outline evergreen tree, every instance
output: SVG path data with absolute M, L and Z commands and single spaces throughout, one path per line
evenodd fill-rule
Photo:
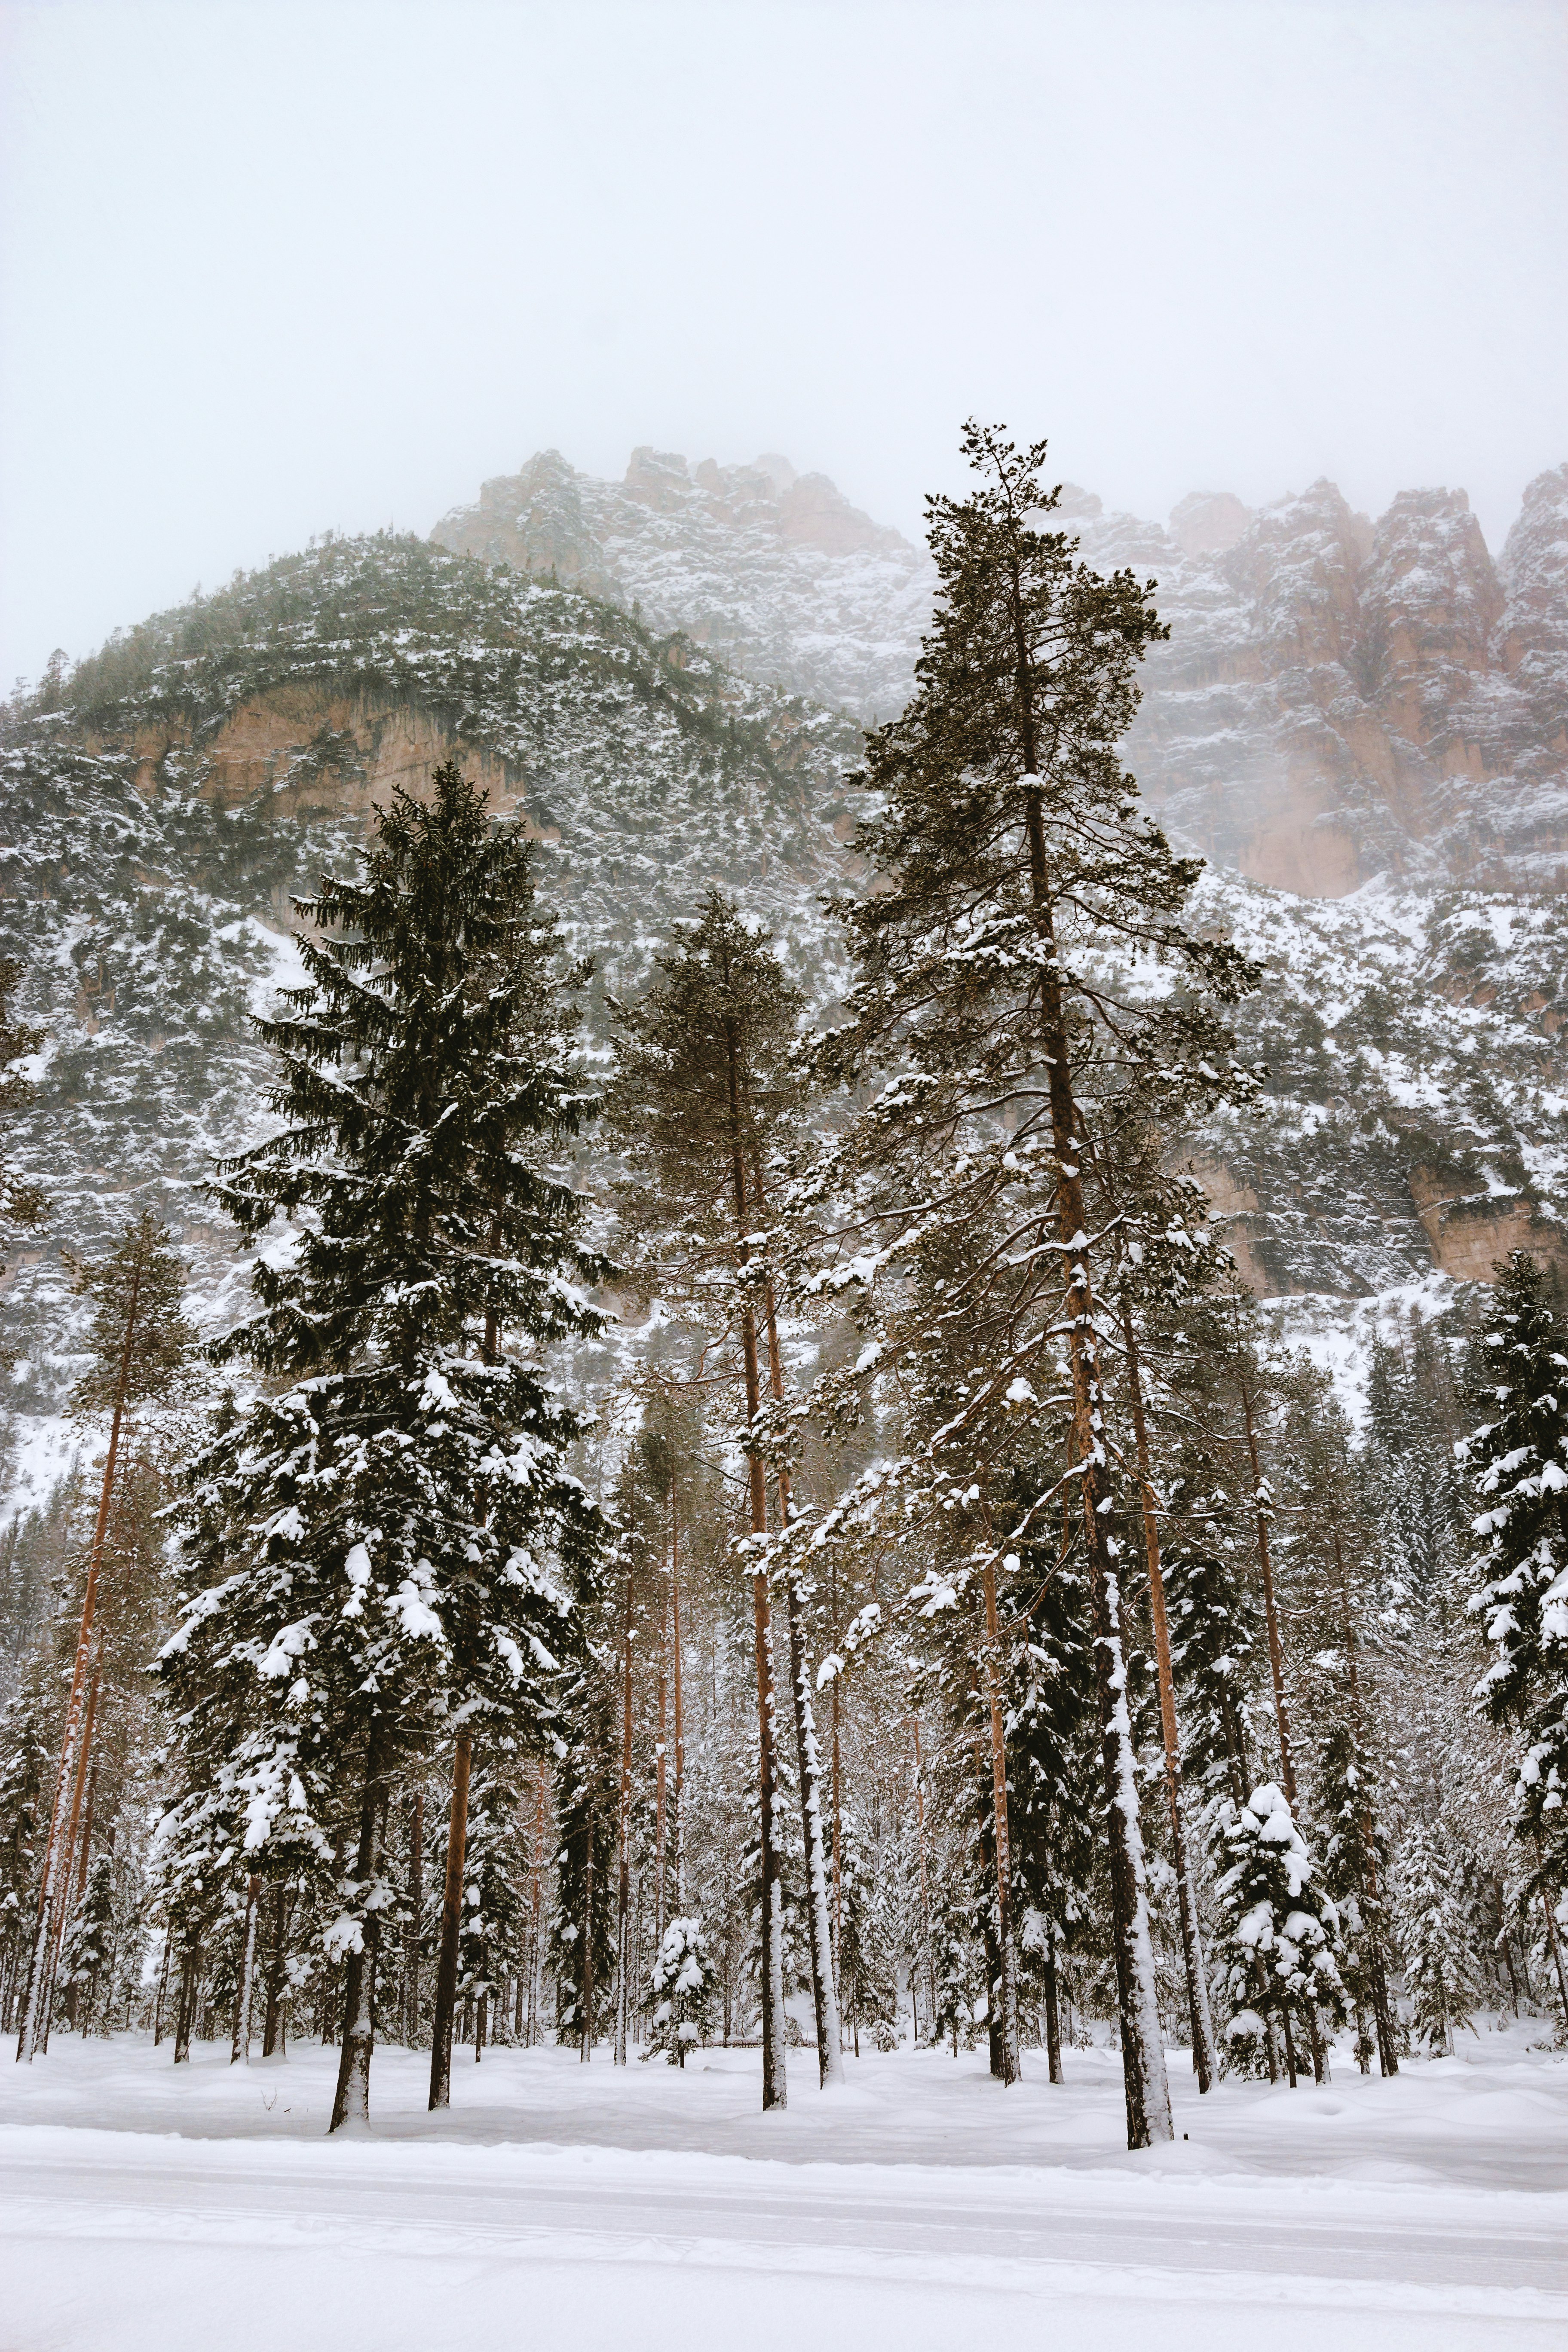
M 546 1350 L 602 1328 L 582 1290 L 603 1268 L 580 1244 L 581 1202 L 546 1163 L 549 1149 L 577 1132 L 587 1102 L 565 1059 L 554 994 L 552 933 L 535 915 L 531 853 L 518 825 L 491 825 L 483 797 L 451 766 L 436 771 L 428 803 L 396 793 L 356 880 L 330 880 L 300 910 L 320 936 L 300 938 L 309 979 L 262 1033 L 281 1056 L 279 1133 L 227 1167 L 218 1195 L 251 1237 L 289 1220 L 288 1244 L 260 1253 L 252 1281 L 260 1312 L 219 1346 L 278 1385 L 220 1434 L 196 1465 L 183 1520 L 184 1618 L 161 1669 L 186 1721 L 215 1694 L 228 1756 L 248 1754 L 260 1784 L 243 1842 L 253 1859 L 284 1811 L 309 1811 L 323 1838 L 345 1822 L 353 1851 L 324 1948 L 345 1967 L 342 2052 L 331 2128 L 366 2121 L 379 1940 L 390 1897 L 380 1838 L 398 1766 L 445 1727 L 457 1738 L 463 1790 L 473 1724 L 533 1746 L 551 1736 L 600 1540 L 600 1516 L 565 1462 L 581 1426 L 547 1377 Z M 465 1817 L 453 1804 L 431 2099 L 440 2105 L 457 1975 Z
M 0 1126 L 9 1134 L 16 1115 L 32 1099 L 35 1087 L 17 1065 L 38 1050 L 46 1032 L 17 1018 L 12 1003 L 23 976 L 23 965 L 14 957 L 0 956 Z M 41 1222 L 48 1204 L 43 1191 L 16 1169 L 8 1158 L 0 1157 L 0 1245 L 9 1246 L 17 1232 L 33 1229 Z
M 1358 2017 L 1357 2061 L 1366 2072 L 1371 2053 L 1363 2020 L 1371 2012 L 1382 2074 L 1397 2074 L 1397 2040 L 1387 1983 L 1389 1842 L 1378 1818 L 1375 1777 L 1352 1705 L 1343 1706 L 1327 1734 L 1319 1762 L 1319 1801 L 1328 1830 L 1322 1870 L 1323 1887 L 1339 1912 L 1342 1931 L 1342 1972 Z
M 127 1413 L 171 1395 L 195 1336 L 182 1311 L 186 1268 L 172 1248 L 168 1231 L 146 1212 L 125 1227 L 119 1246 L 100 1265 L 69 1259 L 75 1291 L 93 1300 L 94 1317 L 88 1337 L 89 1368 L 71 1396 L 73 1411 L 88 1420 L 108 1410 L 110 1427 L 97 1517 L 87 1562 L 79 1629 L 50 1817 L 45 1842 L 37 1913 L 16 2054 L 31 2062 L 47 2040 L 55 1976 L 83 1793 L 87 1784 L 100 1671 L 93 1663 L 99 1591 Z
M 11 2031 L 33 1940 L 33 1913 L 43 1833 L 43 1811 L 51 1772 L 51 1743 L 41 1655 L 0 1718 L 0 2030 Z
M 1264 1782 L 1228 1820 L 1226 1837 L 1231 1866 L 1214 1890 L 1220 1925 L 1217 1950 L 1226 1966 L 1231 2016 L 1227 2035 L 1233 2055 L 1256 2063 L 1260 2038 L 1276 2023 L 1282 2029 L 1291 2086 L 1297 2080 L 1296 2031 L 1304 2032 L 1320 2081 L 1324 2074 L 1321 2019 L 1338 2024 L 1344 2015 L 1343 1989 L 1338 1964 L 1341 1927 L 1337 1908 L 1318 1883 L 1318 1874 L 1281 1790 Z
M 745 1401 L 755 1649 L 758 1687 L 764 2107 L 784 2104 L 783 1843 L 771 1604 L 766 1474 L 771 1465 L 778 1486 L 780 1531 L 787 1535 L 793 1517 L 775 1290 L 764 1244 L 773 1151 L 799 1107 L 800 1083 L 788 1060 L 802 1000 L 784 975 L 766 937 L 747 930 L 734 904 L 711 891 L 700 920 L 658 964 L 658 982 L 638 1005 L 620 1010 L 608 1121 L 633 1175 L 622 1196 L 623 1215 L 667 1280 L 684 1283 L 697 1315 L 707 1303 L 739 1339 Z M 795 1553 L 782 1547 L 819 2072 L 823 2084 L 842 2078 L 842 2052 L 831 1956 L 827 1875 L 811 1677 L 804 1648 L 803 1596 Z M 761 1342 L 766 1347 L 772 1402 L 763 1412 Z
M 666 2052 L 671 2063 L 683 2068 L 689 2050 L 708 2041 L 711 2035 L 716 1992 L 716 1971 L 700 1919 L 679 1915 L 668 1922 L 661 1937 L 649 1979 L 654 2033 L 651 2047 Z
M 1452 2054 L 1454 2028 L 1469 2024 L 1468 2005 L 1473 1988 L 1473 1961 L 1463 1935 L 1456 1872 L 1442 1836 L 1418 1821 L 1413 1823 L 1400 1852 L 1398 1881 L 1401 1935 L 1414 2031 L 1434 2055 Z
M 845 1280 L 865 1282 L 889 1267 L 896 1287 L 916 1235 L 953 1234 L 940 1312 L 969 1334 L 973 1369 L 955 1413 L 921 1435 L 951 1478 L 951 1500 L 971 1528 L 976 1574 L 1013 1549 L 1005 1530 L 990 1531 L 983 1437 L 1010 1397 L 1024 1413 L 1055 1393 L 1059 1332 L 1066 1349 L 1066 1467 L 1080 1516 L 1092 1616 L 1130 2145 L 1142 2147 L 1172 2132 L 1149 1935 L 1136 1768 L 1126 1698 L 1122 1582 L 1100 1362 L 1100 1280 L 1084 1175 L 1088 1141 L 1118 1097 L 1133 1093 L 1154 1121 L 1251 1087 L 1233 1067 L 1220 1010 L 1253 980 L 1236 950 L 1186 931 L 1181 910 L 1198 874 L 1141 814 L 1116 746 L 1135 711 L 1137 660 L 1162 632 L 1144 585 L 1125 572 L 1102 580 L 1047 520 L 1057 498 L 1040 486 L 1044 444 L 1020 453 L 997 433 L 971 425 L 963 446 L 982 484 L 968 499 L 929 503 L 941 595 L 907 711 L 869 739 L 864 779 L 883 803 L 860 837 L 879 885 L 846 913 L 858 975 L 822 1066 L 856 1083 L 879 1072 L 883 1087 L 820 1181 L 862 1204 L 846 1225 Z M 1168 964 L 1171 985 L 1157 996 L 1131 982 L 1140 958 Z M 867 1249 L 867 1210 L 877 1213 L 878 1246 Z M 997 1850 L 1005 1834 L 998 1759 Z
M 1479 1510 L 1474 1521 L 1477 1589 L 1469 1608 L 1480 1617 L 1495 1654 L 1480 1692 L 1494 1718 L 1517 1725 L 1524 1747 L 1516 1772 L 1516 1826 L 1536 1853 L 1533 1885 L 1551 1906 L 1568 1886 L 1568 1356 L 1562 1349 L 1541 1268 L 1526 1253 L 1513 1252 L 1505 1265 L 1476 1351 L 1470 1387 L 1473 1404 L 1485 1415 L 1465 1444 L 1464 1460 Z

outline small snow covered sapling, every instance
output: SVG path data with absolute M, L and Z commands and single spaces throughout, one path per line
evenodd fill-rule
M 1346 2012 L 1338 1958 L 1341 1928 L 1337 1907 L 1316 1883 L 1316 1869 L 1282 1790 L 1272 1782 L 1261 1784 L 1227 1824 L 1226 1841 L 1233 1863 L 1215 1889 L 1219 1925 L 1218 1949 L 1225 1964 L 1231 2012 L 1226 2036 L 1232 2063 L 1246 2071 L 1274 2071 L 1273 2030 L 1281 2031 L 1291 2086 L 1297 2080 L 1295 2028 L 1305 2030 L 1318 2078 L 1323 2077 L 1321 2018 L 1337 2026 Z
M 718 1975 L 700 1919 L 680 1915 L 668 1924 L 651 1971 L 649 1982 L 653 2031 L 649 2051 L 663 2050 L 671 2063 L 684 2067 L 688 2052 L 707 2039 L 711 2029 Z

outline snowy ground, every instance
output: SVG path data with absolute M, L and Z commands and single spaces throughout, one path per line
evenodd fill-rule
M 426 2352 L 569 2342 L 573 2352 L 701 2352 L 743 2340 L 747 2351 L 993 2352 L 1002 2329 L 1043 2352 L 1559 2352 L 1568 2338 L 1568 2060 L 1530 2046 L 1542 2030 L 1518 2026 L 1466 2042 L 1456 2060 L 1412 2063 L 1395 2082 L 1363 2081 L 1342 2054 L 1325 2089 L 1227 2084 L 1204 2101 L 1178 2073 L 1176 2144 L 1133 2158 L 1124 2150 L 1118 2063 L 1106 2051 L 1069 2053 L 1067 2084 L 1052 2090 L 1037 2058 L 1010 2093 L 991 2083 L 979 2057 L 903 2053 L 851 2062 L 847 2091 L 818 2093 L 809 2052 L 792 2052 L 788 2112 L 761 2116 L 757 2053 L 700 2053 L 687 2073 L 552 2050 L 458 2057 L 450 2114 L 425 2114 L 426 2060 L 381 2048 L 373 2067 L 373 2138 L 326 2142 L 333 2054 L 304 2044 L 283 2062 L 230 2069 L 226 2049 L 200 2045 L 187 2068 L 138 2038 L 85 2045 L 62 2035 L 32 2068 L 0 2066 L 0 2352 Z

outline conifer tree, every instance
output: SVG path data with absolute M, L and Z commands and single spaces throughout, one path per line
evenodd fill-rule
M 1305 2033 L 1319 2080 L 1323 2076 L 1320 2017 L 1337 2024 L 1345 2013 L 1338 1960 L 1341 1929 L 1337 1908 L 1321 1888 L 1313 1863 L 1280 1788 L 1264 1782 L 1228 1821 L 1226 1840 L 1231 1866 L 1214 1890 L 1220 1920 L 1218 1951 L 1226 1967 L 1231 2016 L 1228 2037 L 1234 2053 L 1241 2053 L 1257 2035 L 1259 2016 L 1265 2030 L 1277 2022 L 1282 2030 L 1291 2087 L 1297 2081 L 1296 2032 Z
M 929 502 L 940 599 L 907 711 L 869 739 L 864 778 L 884 804 L 860 835 L 879 887 L 846 914 L 858 974 L 824 1066 L 852 1080 L 879 1071 L 883 1087 L 839 1158 L 838 1184 L 879 1205 L 879 1263 L 894 1263 L 915 1234 L 942 1224 L 977 1234 L 972 1254 L 956 1245 L 945 1303 L 986 1344 L 988 1356 L 941 1440 L 963 1491 L 981 1484 L 961 1462 L 968 1424 L 1017 1383 L 1048 1398 L 1058 1328 L 1066 1328 L 1069 1475 L 1081 1517 L 1093 1622 L 1130 2145 L 1170 2137 L 1125 1674 L 1122 1592 L 1100 1362 L 1102 1245 L 1092 1233 L 1083 1170 L 1088 1137 L 1115 1097 L 1135 1091 L 1153 1120 L 1249 1085 L 1233 1067 L 1221 1011 L 1253 977 L 1237 950 L 1186 931 L 1181 911 L 1198 873 L 1140 813 L 1116 748 L 1136 709 L 1135 667 L 1162 632 L 1145 585 L 1125 572 L 1101 579 L 1047 521 L 1056 494 L 1041 488 L 1044 444 L 1018 452 L 1000 433 L 970 425 L 963 446 L 981 484 L 967 499 Z M 1168 964 L 1172 985 L 1157 998 L 1132 982 L 1140 959 Z
M 34 1097 L 33 1083 L 16 1065 L 36 1053 L 44 1041 L 45 1032 L 17 1018 L 12 1003 L 25 970 L 17 959 L 0 955 L 0 1131 L 11 1133 L 11 1122 Z M 6 1157 L 0 1156 L 0 1246 L 9 1246 L 16 1233 L 35 1228 L 41 1222 L 48 1205 L 42 1189 L 24 1176 Z
M 1568 1887 L 1568 1363 L 1538 1264 L 1524 1252 L 1513 1252 L 1505 1265 L 1476 1350 L 1470 1397 L 1481 1418 L 1464 1445 L 1464 1461 L 1479 1511 L 1474 1518 L 1476 1591 L 1470 1602 L 1496 1654 L 1479 1692 L 1494 1718 L 1516 1725 L 1524 1747 L 1516 1772 L 1515 1825 L 1537 1857 L 1531 1883 L 1551 1907 Z
M 89 1420 L 107 1410 L 110 1422 L 96 1522 L 87 1561 L 79 1633 L 40 1878 L 38 1906 L 16 2056 L 31 2061 L 47 2038 L 57 1956 L 67 1909 L 68 1878 L 88 1772 L 98 1679 L 92 1664 L 100 1584 L 127 1413 L 169 1395 L 195 1337 L 181 1311 L 186 1270 L 171 1245 L 168 1231 L 146 1212 L 125 1227 L 119 1247 L 99 1265 L 71 1260 L 74 1287 L 95 1303 L 89 1339 L 89 1367 L 72 1395 L 73 1411 Z
M 711 2033 L 716 1991 L 716 1970 L 700 1920 L 679 1914 L 668 1922 L 660 1939 L 649 1979 L 653 2029 L 652 2047 L 666 2052 L 670 2063 L 684 2068 L 689 2050 L 707 2041 Z
M 1342 1707 L 1327 1733 L 1319 1762 L 1319 1802 L 1327 1829 L 1322 1874 L 1324 1888 L 1340 1913 L 1343 1937 L 1342 1973 L 1358 2011 L 1358 2059 L 1365 2068 L 1366 2055 L 1360 2026 L 1365 2010 L 1371 2010 L 1381 2073 L 1387 2077 L 1398 2072 L 1397 2038 L 1387 1981 L 1389 1842 L 1378 1818 L 1374 1769 L 1359 1727 L 1359 1712 L 1353 1702 Z
M 397 1769 L 443 1730 L 455 1738 L 463 1786 L 473 1727 L 532 1746 L 550 1737 L 600 1545 L 600 1517 L 564 1458 L 581 1426 L 548 1377 L 547 1350 L 602 1328 L 583 1290 L 603 1269 L 580 1244 L 581 1202 L 547 1158 L 579 1129 L 588 1100 L 566 1062 L 555 995 L 553 935 L 535 911 L 531 852 L 517 824 L 492 825 L 483 797 L 450 765 L 435 772 L 428 803 L 397 793 L 356 878 L 330 880 L 300 909 L 318 933 L 300 941 L 309 979 L 262 1033 L 281 1056 L 280 1132 L 229 1165 L 217 1194 L 248 1236 L 289 1221 L 288 1246 L 260 1255 L 252 1281 L 260 1312 L 219 1348 L 278 1385 L 220 1434 L 196 1465 L 183 1523 L 184 1619 L 162 1664 L 177 1708 L 193 1721 L 200 1696 L 218 1692 L 230 1754 L 251 1756 L 247 1867 L 283 1814 L 306 1810 L 322 1838 L 345 1829 L 352 1853 L 324 1948 L 344 1969 L 342 2048 L 331 2128 L 366 2123 L 379 1942 L 390 1896 L 380 1837 Z M 431 2098 L 440 2105 L 455 1994 L 459 1914 L 450 1904 L 444 1921 Z M 465 1815 L 454 1804 L 449 1849 L 460 1887 Z
M 1455 2027 L 1467 2026 L 1474 1978 L 1473 1961 L 1461 1929 L 1456 1871 L 1441 1834 L 1418 1820 L 1412 1824 L 1400 1851 L 1398 1879 L 1401 1935 L 1414 2031 L 1433 2055 L 1452 2055 Z
M 769 1565 L 767 1472 L 771 1463 L 778 1485 L 780 1532 L 786 1535 L 793 1518 L 774 1293 L 763 1246 L 771 1152 L 799 1102 L 799 1082 L 787 1063 L 800 1004 L 763 936 L 748 931 L 732 903 L 712 891 L 698 923 L 658 965 L 659 980 L 642 1003 L 621 1011 L 616 1038 L 617 1073 L 607 1104 L 609 1124 L 634 1175 L 622 1198 L 625 1217 L 673 1281 L 683 1265 L 688 1287 L 738 1329 L 744 1390 L 758 1698 L 764 2105 L 785 2102 L 780 1797 Z M 799 1573 L 792 1549 L 782 1548 L 807 1885 L 807 1910 L 820 2081 L 841 2077 L 842 2055 L 832 1960 L 820 1778 Z M 772 1404 L 763 1413 L 762 1346 L 766 1345 Z

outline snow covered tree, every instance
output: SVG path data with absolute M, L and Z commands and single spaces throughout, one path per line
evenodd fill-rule
M 1527 1254 L 1515 1251 L 1506 1263 L 1477 1347 L 1471 1387 L 1473 1402 L 1485 1416 L 1464 1444 L 1463 1459 L 1479 1509 L 1473 1522 L 1478 1587 L 1468 1606 L 1480 1619 L 1496 1655 L 1479 1691 L 1493 1717 L 1517 1726 L 1524 1748 L 1516 1776 L 1516 1826 L 1536 1853 L 1532 1885 L 1552 1906 L 1568 1890 L 1568 1353 L 1563 1353 L 1541 1268 Z
M 1418 1820 L 1412 1824 L 1400 1850 L 1397 1880 L 1400 1933 L 1414 2032 L 1434 2055 L 1452 2054 L 1455 2028 L 1468 2025 L 1474 1986 L 1474 1962 L 1465 1933 L 1457 1873 L 1442 1835 Z
M 801 1003 L 764 936 L 748 929 L 732 902 L 710 891 L 699 921 L 658 964 L 658 981 L 644 1000 L 620 1012 L 608 1122 L 633 1174 L 622 1195 L 623 1215 L 653 1262 L 710 1307 L 738 1338 L 744 1393 L 759 1721 L 764 2108 L 787 2098 L 784 2041 L 780 1786 L 772 1623 L 767 1490 L 770 1465 L 778 1486 L 780 1529 L 787 1533 L 793 1515 L 775 1296 L 764 1246 L 772 1152 L 800 1103 L 800 1080 L 788 1061 Z M 827 1906 L 827 1874 L 811 1678 L 804 1650 L 803 1598 L 795 1555 L 786 1545 L 782 1551 L 820 2081 L 839 2079 L 842 2064 Z M 762 1347 L 766 1346 L 771 1402 L 763 1415 Z
M 1225 1466 L 1196 1443 L 1183 1449 L 1170 1492 L 1171 1513 L 1164 1549 L 1173 1669 L 1184 1700 L 1188 1778 L 1201 1790 L 1207 1809 L 1223 1798 L 1237 1811 L 1245 1804 L 1251 1780 L 1255 1745 L 1250 1716 L 1249 1689 L 1260 1622 L 1245 1573 L 1244 1545 L 1236 1502 L 1216 1475 Z
M 855 1822 L 846 1823 L 841 1842 L 837 1906 L 837 1969 L 842 2015 L 858 2057 L 860 2053 L 860 2033 L 886 2034 L 897 2015 L 897 1974 L 894 1946 L 886 1897 Z
M 1214 1891 L 1220 1927 L 1216 1951 L 1226 1967 L 1231 2016 L 1226 2036 L 1233 2056 L 1256 2065 L 1264 2036 L 1277 2024 L 1282 2031 L 1291 2087 L 1297 2081 L 1296 2030 L 1304 2031 L 1318 2079 L 1323 2079 L 1324 2063 L 1321 2019 L 1336 2025 L 1344 2016 L 1343 1989 L 1338 1964 L 1340 1922 L 1336 1907 L 1317 1882 L 1317 1872 L 1280 1788 L 1264 1782 L 1229 1820 L 1226 1837 L 1232 1864 Z
M 1397 2040 L 1387 1978 L 1390 1937 L 1388 1909 L 1390 1843 L 1378 1818 L 1375 1772 L 1352 1707 L 1346 1706 L 1330 1727 L 1319 1760 L 1318 1785 L 1320 1810 L 1328 1828 L 1322 1867 L 1323 1886 L 1340 1914 L 1342 1932 L 1342 1974 L 1358 2017 L 1357 2061 L 1365 2072 L 1371 2055 L 1363 2020 L 1370 2010 L 1381 2072 L 1385 2077 L 1398 2072 Z
M 97 2010 L 100 1987 L 113 1962 L 115 1919 L 114 1866 L 110 1855 L 102 1853 L 90 1862 L 83 1892 L 66 1930 L 60 1962 L 60 1979 L 70 1997 L 75 2025 L 85 2037 Z
M 184 1619 L 161 1664 L 174 1702 L 210 1754 L 214 1695 L 229 1756 L 247 1755 L 254 1783 L 242 1845 L 250 1868 L 282 1815 L 305 1811 L 324 1838 L 345 1829 L 353 1851 L 324 1948 L 344 1969 L 342 2052 L 331 2128 L 366 2122 L 379 1940 L 391 1897 L 380 1840 L 397 1769 L 445 1730 L 457 1741 L 463 1790 L 473 1725 L 531 1745 L 549 1738 L 600 1543 L 601 1517 L 564 1458 L 581 1426 L 547 1375 L 547 1350 L 603 1325 L 581 1289 L 603 1270 L 580 1244 L 580 1199 L 547 1165 L 550 1149 L 576 1134 L 587 1102 L 564 1057 L 555 997 L 553 934 L 535 913 L 531 854 L 519 825 L 492 825 L 484 799 L 451 765 L 436 771 L 427 804 L 401 791 L 383 812 L 359 877 L 329 881 L 299 909 L 316 929 L 300 941 L 309 979 L 262 1033 L 281 1056 L 279 1133 L 227 1166 L 217 1194 L 247 1236 L 289 1228 L 259 1254 L 252 1281 L 260 1311 L 219 1346 L 278 1386 L 223 1431 L 195 1466 L 182 1524 Z M 442 2103 L 457 1969 L 465 1814 L 453 1805 L 431 2099 Z
M 1014 1549 L 1013 1529 L 988 1527 L 984 1435 L 1007 1403 L 1058 1423 L 1066 1459 L 1030 1507 L 1043 1508 L 1064 1469 L 1081 1518 L 1093 1631 L 1130 2146 L 1169 2137 L 1172 2125 L 1155 1998 L 1136 1770 L 1126 1699 L 1122 1580 L 1100 1360 L 1102 1262 L 1084 1168 L 1089 1139 L 1117 1097 L 1137 1094 L 1149 1118 L 1251 1089 L 1233 1065 L 1222 1012 L 1254 977 L 1237 950 L 1186 930 L 1181 911 L 1198 873 L 1136 809 L 1136 790 L 1115 749 L 1137 706 L 1136 664 L 1162 631 L 1144 584 L 1125 572 L 1101 579 L 1047 521 L 1057 496 L 1041 486 L 1044 444 L 1019 452 L 997 432 L 970 425 L 963 448 L 981 482 L 968 499 L 929 502 L 940 598 L 906 712 L 869 739 L 864 780 L 882 803 L 858 839 L 878 884 L 845 913 L 858 974 L 819 1066 L 852 1084 L 882 1083 L 817 1181 L 823 1193 L 846 1200 L 837 1280 L 863 1286 L 889 1268 L 895 1291 L 915 1241 L 950 1235 L 938 1312 L 970 1342 L 964 1393 L 943 1422 L 920 1433 L 970 1512 L 976 1576 Z M 1132 978 L 1143 961 L 1167 965 L 1171 984 L 1155 993 Z M 1065 1401 L 1055 1366 L 1065 1352 Z
M 89 1336 L 89 1367 L 71 1396 L 73 1411 L 88 1420 L 107 1410 L 110 1423 L 96 1522 L 88 1558 L 77 1643 L 42 1865 L 37 1910 L 17 2054 L 30 2061 L 46 2039 L 69 1878 L 90 1754 L 100 1674 L 92 1665 L 99 1590 L 127 1413 L 170 1395 L 195 1337 L 182 1311 L 186 1268 L 172 1247 L 168 1229 L 145 1213 L 125 1227 L 119 1246 L 100 1264 L 71 1261 L 74 1289 L 93 1301 L 94 1315 Z
M 45 1031 L 18 1019 L 13 1009 L 13 999 L 24 975 L 24 966 L 15 957 L 0 956 L 0 1122 L 5 1122 L 8 1132 L 16 1114 L 30 1101 L 36 1089 L 18 1064 L 37 1052 L 44 1041 Z M 7 1245 L 16 1231 L 36 1228 L 48 1205 L 41 1188 L 26 1179 L 8 1160 L 0 1159 L 0 1245 Z
M 710 2039 L 716 1996 L 716 1969 L 700 1919 L 681 1915 L 668 1921 L 659 1943 L 649 1979 L 654 2048 L 667 2052 L 671 2063 L 684 2067 L 689 2050 Z
M 23 1991 L 28 1956 L 32 1948 L 37 1876 L 42 1842 L 42 1812 L 51 1775 L 51 1742 L 41 1654 L 0 1720 L 0 2030 L 11 2030 L 15 2007 Z

